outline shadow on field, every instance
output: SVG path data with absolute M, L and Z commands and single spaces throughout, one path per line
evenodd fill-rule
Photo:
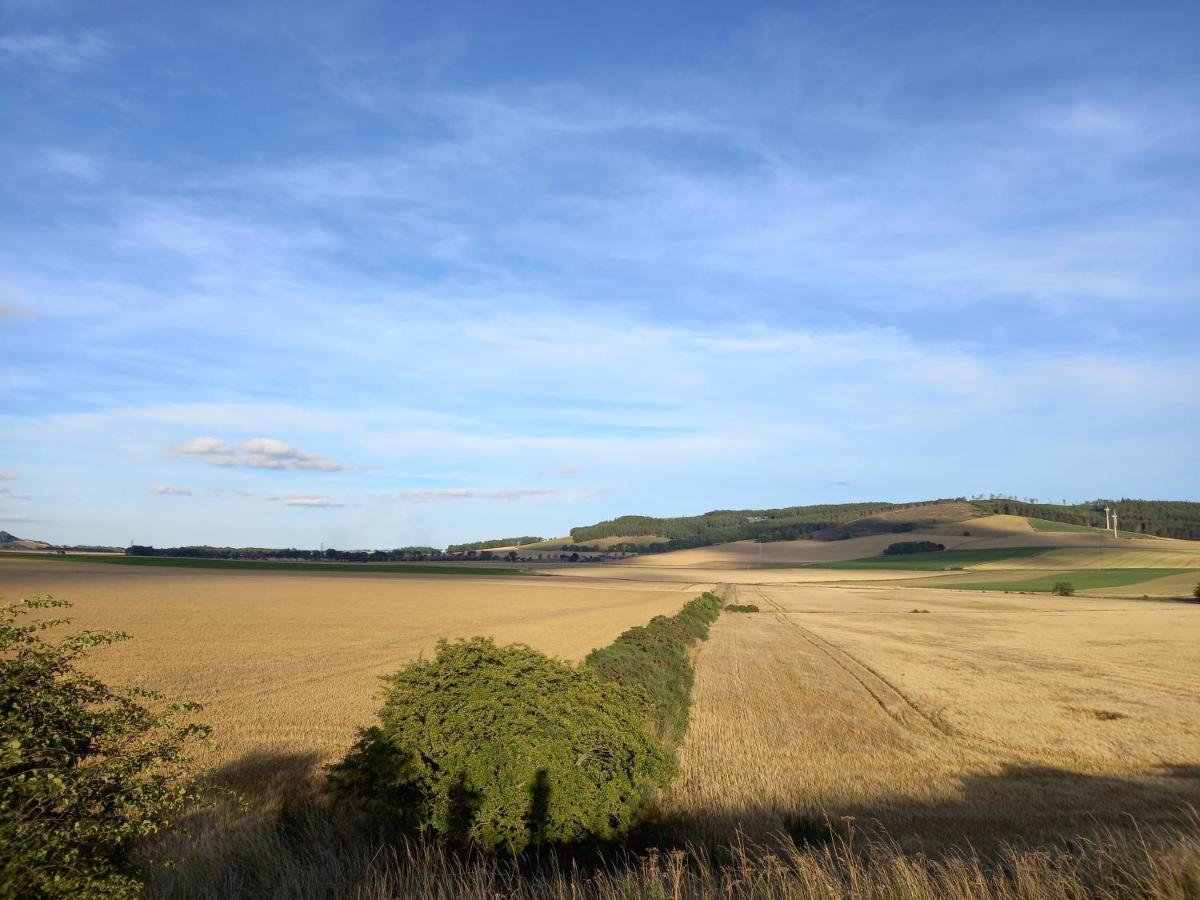
M 628 849 L 700 847 L 715 853 L 741 839 L 767 844 L 819 845 L 853 833 L 892 841 L 909 850 L 921 850 L 932 855 L 969 846 L 984 852 L 1005 845 L 1031 846 L 1062 843 L 1111 831 L 1145 826 L 1194 831 L 1200 806 L 1200 764 L 1167 764 L 1144 776 L 1124 777 L 1085 774 L 1048 766 L 1012 763 L 997 770 L 964 775 L 953 795 L 937 799 L 896 796 L 822 806 L 816 798 L 797 797 L 784 806 L 717 807 L 697 813 L 670 810 L 670 804 L 652 814 L 629 838 Z M 257 810 L 324 815 L 322 810 L 357 815 L 351 807 L 332 807 L 324 793 L 325 776 L 319 753 L 254 752 L 215 771 L 216 782 L 237 791 Z M 543 769 L 530 786 L 528 822 L 531 834 L 538 835 L 546 828 L 546 810 L 554 787 Z M 478 808 L 466 784 L 454 797 L 452 842 L 459 844 Z M 577 859 L 595 851 L 612 852 L 614 844 L 596 844 L 563 850 Z
M 277 751 L 256 751 L 215 769 L 211 776 L 214 784 L 234 791 L 255 808 L 287 808 L 312 801 L 323 792 L 325 781 L 321 754 L 313 752 Z
M 798 846 L 824 843 L 851 830 L 870 836 L 885 837 L 907 849 L 935 853 L 957 847 L 994 848 L 1004 844 L 1027 845 L 1051 844 L 1094 836 L 1109 830 L 1146 826 L 1195 830 L 1200 802 L 1200 764 L 1168 764 L 1145 776 L 1121 777 L 1087 774 L 1041 765 L 1011 764 L 996 771 L 963 776 L 954 795 L 937 799 L 897 796 L 823 806 L 800 796 L 786 806 L 710 810 L 698 815 L 677 815 L 649 827 L 659 839 L 719 847 L 739 833 L 755 841 L 766 841 L 785 836 Z

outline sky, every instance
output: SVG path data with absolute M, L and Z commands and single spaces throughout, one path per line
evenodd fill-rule
M 121 2 L 0 0 L 0 530 L 61 543 L 379 548 L 529 534 L 550 536 L 618 514 L 684 515 L 715 509 L 1004 493 L 1055 501 L 1127 496 L 1200 500 L 1200 7 L 1193 3 L 683 3 Z

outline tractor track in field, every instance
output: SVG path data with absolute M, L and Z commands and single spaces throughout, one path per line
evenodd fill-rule
M 958 737 L 950 726 L 927 713 L 893 684 L 851 654 L 797 623 L 783 607 L 760 587 L 755 586 L 754 590 L 763 604 L 769 608 L 777 621 L 792 628 L 811 646 L 830 660 L 865 691 L 889 718 L 906 731 L 941 739 Z

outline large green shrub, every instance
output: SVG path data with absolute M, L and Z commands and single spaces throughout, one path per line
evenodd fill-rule
M 159 700 L 156 694 L 138 690 L 117 691 L 76 668 L 77 661 L 91 649 L 128 638 L 121 632 L 78 632 L 50 641 L 45 631 L 68 623 L 65 619 L 22 620 L 34 610 L 70 606 L 66 602 L 36 596 L 17 603 L 0 604 L 0 897 L 121 897 L 138 895 L 141 887 L 131 857 L 136 841 L 165 827 L 174 813 L 196 796 L 187 778 L 185 750 L 208 729 L 183 720 L 196 704 L 175 704 L 155 711 L 142 704 Z
M 379 724 L 364 731 L 346 759 L 330 769 L 333 789 L 401 827 L 425 830 L 490 851 L 520 852 L 526 845 L 621 839 L 629 832 L 645 804 L 671 777 L 670 755 L 644 730 L 648 714 L 644 698 L 600 679 L 593 671 L 556 660 L 524 645 L 498 646 L 489 638 L 439 642 L 434 659 L 417 661 L 388 678 Z
M 718 617 L 722 601 L 715 593 L 707 592 L 687 603 L 679 613 L 671 617 L 657 616 L 648 625 L 634 627 L 621 634 L 611 645 L 591 651 L 584 664 L 595 670 L 601 678 L 644 693 L 653 704 L 655 732 L 670 746 L 678 745 L 686 731 L 694 674 L 689 655 L 690 648 L 698 640 L 707 640 L 710 624 Z

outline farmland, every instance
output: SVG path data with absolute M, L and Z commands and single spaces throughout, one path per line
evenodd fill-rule
M 706 547 L 621 562 L 537 567 L 538 577 L 455 567 L 452 575 L 388 565 L 247 566 L 112 565 L 77 557 L 0 557 L 0 595 L 10 598 L 46 592 L 72 601 L 75 626 L 126 629 L 134 640 L 96 652 L 88 666 L 105 679 L 201 701 L 217 745 L 201 761 L 248 802 L 247 811 L 223 802 L 159 844 L 182 862 L 156 879 L 153 891 L 162 896 L 226 895 L 220 879 L 232 857 L 283 896 L 311 896 L 333 871 L 338 892 L 378 897 L 436 893 L 428 885 L 456 878 L 453 895 L 621 896 L 671 877 L 644 860 L 626 875 L 605 870 L 585 891 L 560 872 L 558 888 L 507 870 L 383 848 L 336 817 L 310 814 L 282 837 L 275 816 L 325 804 L 322 765 L 340 758 L 378 709 L 378 678 L 431 651 L 438 638 L 485 635 L 577 661 L 628 628 L 669 613 L 708 587 L 762 612 L 722 615 L 696 654 L 690 723 L 679 754 L 679 772 L 652 825 L 663 840 L 716 850 L 735 840 L 789 848 L 784 874 L 746 857 L 746 871 L 690 867 L 696 886 L 678 896 L 706 896 L 732 878 L 779 878 L 779 894 L 827 896 L 862 859 L 841 843 L 855 833 L 888 842 L 864 877 L 883 895 L 903 884 L 912 896 L 977 896 L 977 884 L 1021 871 L 1034 887 L 1021 896 L 1088 896 L 1088 888 L 1115 864 L 1157 873 L 1144 848 L 1165 840 L 1173 867 L 1200 866 L 1200 849 L 1187 845 L 1189 807 L 1200 807 L 1196 738 L 1200 724 L 1200 604 L 1143 602 L 1112 593 L 1185 596 L 1200 577 L 1191 544 L 1153 539 L 1131 543 L 1055 531 L 1039 537 L 1028 523 L 997 517 L 967 530 L 955 522 L 931 533 L 952 548 L 926 556 L 874 558 L 895 536 L 875 535 L 835 542 L 789 541 L 765 549 L 800 566 L 757 564 L 758 544 Z M 1049 866 L 1041 850 L 989 868 L 1006 845 L 1044 848 L 1081 835 L 1097 839 L 1101 862 L 1072 852 Z M 996 591 L 1044 591 L 1057 579 L 1074 582 L 1079 598 Z M 1152 843 L 1121 850 L 1134 820 Z
M 1002 548 L 922 552 L 903 555 L 881 555 L 859 559 L 811 564 L 815 567 L 834 569 L 880 569 L 938 571 L 948 568 L 958 568 L 992 562 L 1039 556 L 1047 552 L 1045 547 L 1013 547 Z
M 557 656 L 576 660 L 630 626 L 675 609 L 693 594 L 681 586 L 550 580 L 538 578 L 310 574 L 167 568 L 127 568 L 75 562 L 58 563 L 0 558 L 0 595 L 9 598 L 44 592 L 72 601 L 72 623 L 87 629 L 122 628 L 135 639 L 94 656 L 95 672 L 117 683 L 143 685 L 205 704 L 205 721 L 214 727 L 219 751 L 210 762 L 221 766 L 273 755 L 307 759 L 315 766 L 345 751 L 356 729 L 368 723 L 377 708 L 378 677 L 431 650 L 438 638 L 485 634 L 504 642 L 520 641 Z
M 1156 569 L 1116 568 L 1114 569 L 1074 570 L 1061 571 L 1036 577 L 1020 577 L 1009 580 L 991 580 L 930 586 L 936 587 L 940 586 L 960 590 L 1049 592 L 1058 583 L 1067 582 L 1077 591 L 1088 591 L 1092 589 L 1130 586 L 1176 575 L 1187 575 L 1190 569 Z
M 65 562 L 145 567 L 258 571 L 327 573 L 367 572 L 393 574 L 460 575 L 502 576 L 518 574 L 519 570 L 514 568 L 463 564 L 443 565 L 416 563 L 367 563 L 309 562 L 144 556 L 129 556 L 117 554 L 81 554 L 63 555 L 43 553 L 6 552 L 3 558 L 58 562 Z
M 836 592 L 813 586 L 762 585 L 735 589 L 737 601 L 759 604 L 761 614 L 724 617 L 701 652 L 694 721 L 683 754 L 684 769 L 676 801 L 682 814 L 702 824 L 736 822 L 754 835 L 851 815 L 862 826 L 879 825 L 909 847 L 931 849 L 968 838 L 977 845 L 1004 840 L 1035 842 L 1117 823 L 1128 814 L 1145 823 L 1171 821 L 1185 804 L 1200 804 L 1195 735 L 1200 716 L 1200 651 L 1190 634 L 1200 623 L 1200 606 L 1111 601 L 1098 606 L 1060 598 L 1004 598 L 919 589 L 854 588 Z

